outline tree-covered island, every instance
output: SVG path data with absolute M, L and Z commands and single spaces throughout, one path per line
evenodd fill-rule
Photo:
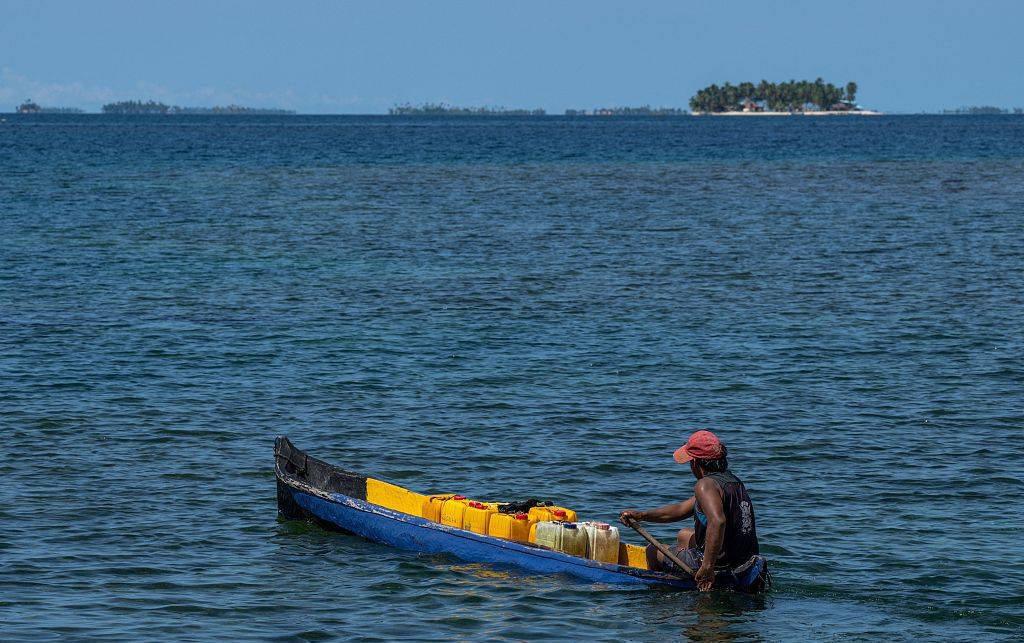
M 50 114 L 80 114 L 84 111 L 78 108 L 66 107 L 49 107 L 41 106 L 30 99 L 28 99 L 16 108 L 16 113 L 23 114 L 43 113 Z
M 188 107 L 172 106 L 150 100 L 145 102 L 131 100 L 104 104 L 102 108 L 102 113 L 107 114 L 167 114 L 171 115 L 182 114 L 249 115 L 291 115 L 296 113 L 290 110 L 246 107 L 236 105 L 205 107 Z
M 953 109 L 944 109 L 941 113 L 947 115 L 996 115 L 1015 114 L 1017 115 L 1024 114 L 1024 108 L 1018 107 L 1010 109 L 993 106 L 970 106 Z
M 612 107 L 594 108 L 593 110 L 573 109 L 569 109 L 565 110 L 565 116 L 671 116 L 688 115 L 687 111 L 679 108 L 665 107 L 653 108 L 648 105 L 637 107 Z
M 734 85 L 727 82 L 722 86 L 713 84 L 700 90 L 690 99 L 689 104 L 692 110 L 699 113 L 758 112 L 855 111 L 859 109 L 856 104 L 857 83 L 851 82 L 847 83 L 845 90 L 819 78 L 814 81 L 791 81 L 773 84 L 764 79 L 758 83 L 744 82 Z
M 407 116 L 544 116 L 546 113 L 544 109 L 508 109 L 499 106 L 493 107 L 460 107 L 449 105 L 445 103 L 426 103 L 416 106 L 406 103 L 391 107 L 388 111 L 388 115 Z

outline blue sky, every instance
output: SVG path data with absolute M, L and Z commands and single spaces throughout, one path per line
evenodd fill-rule
M 1003 0 L 709 1 L 587 2 L 565 1 L 313 1 L 50 1 L 0 0 L 0 111 L 10 111 L 26 97 L 48 106 L 77 106 L 94 112 L 107 101 L 137 98 L 195 107 L 230 103 L 294 109 L 304 113 L 381 113 L 394 103 L 431 101 L 473 106 L 542 107 L 556 114 L 567 108 L 628 105 L 684 106 L 695 90 L 713 82 L 824 78 L 839 85 L 856 80 L 861 104 L 887 111 L 912 112 L 981 104 L 1024 108 L 1024 79 L 1019 31 L 1024 23 L 1024 0 Z

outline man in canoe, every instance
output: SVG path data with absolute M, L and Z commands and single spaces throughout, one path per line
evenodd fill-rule
M 694 527 L 681 529 L 677 536 L 677 545 L 671 549 L 676 557 L 696 571 L 695 578 L 700 591 L 710 590 L 717 572 L 734 574 L 750 566 L 759 553 L 753 506 L 743 483 L 728 470 L 727 449 L 711 431 L 702 430 L 693 433 L 685 444 L 674 452 L 674 460 L 682 465 L 688 463 L 693 474 L 697 479 L 693 495 L 687 500 L 644 511 L 628 510 L 622 512 L 620 520 L 628 526 L 629 520 L 668 523 L 694 517 Z M 651 544 L 647 549 L 649 569 L 678 573 L 682 571 Z M 760 591 L 769 582 L 766 569 L 749 590 Z

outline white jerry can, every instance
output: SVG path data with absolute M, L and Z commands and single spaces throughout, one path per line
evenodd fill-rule
M 555 550 L 560 550 L 562 545 L 562 539 L 563 523 L 557 522 L 544 521 L 536 524 L 536 544 Z

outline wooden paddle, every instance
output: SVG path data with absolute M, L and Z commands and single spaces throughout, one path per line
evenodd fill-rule
M 646 540 L 671 561 L 687 573 L 694 577 L 696 576 L 696 572 L 690 567 L 676 556 L 668 547 L 661 543 L 650 534 L 635 520 L 627 517 L 623 519 L 623 522 L 633 529 Z

